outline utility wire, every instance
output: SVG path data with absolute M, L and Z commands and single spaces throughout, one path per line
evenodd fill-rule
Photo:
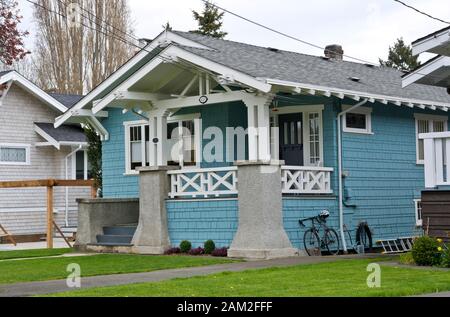
M 404 6 L 417 12 L 430 18 L 440 22 L 443 23 L 450 25 L 450 22 L 444 20 L 431 15 L 416 8 L 402 1 L 398 0 L 392 0 Z

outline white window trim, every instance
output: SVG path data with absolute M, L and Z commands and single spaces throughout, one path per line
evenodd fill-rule
M 416 226 L 418 227 L 422 227 L 423 225 L 423 219 L 419 219 L 419 203 L 421 203 L 421 199 L 415 199 L 414 202 L 415 208 L 415 212 Z M 423 214 L 422 215 L 423 217 Z
M 26 162 L 4 162 L 0 161 L 0 165 L 15 166 L 27 166 L 31 165 L 31 144 L 27 144 L 9 143 L 0 143 L 0 148 L 3 147 L 15 148 L 20 149 L 25 149 L 26 151 Z
M 430 125 L 432 121 L 444 121 L 445 130 L 448 131 L 448 117 L 446 116 L 433 115 L 427 114 L 423 114 L 415 113 L 414 116 L 415 120 L 416 142 L 416 164 L 419 165 L 424 165 L 424 160 L 420 160 L 419 157 L 419 130 L 418 122 L 421 120 L 426 120 L 428 121 L 429 129 L 432 127 Z
M 323 123 L 323 112 L 326 106 L 322 105 L 308 105 L 302 106 L 298 106 L 291 106 L 281 107 L 277 109 L 277 112 L 271 112 L 271 117 L 273 117 L 275 126 L 279 128 L 279 115 L 288 114 L 292 114 L 297 113 L 303 115 L 303 119 L 304 157 L 304 166 L 313 166 L 310 164 L 309 131 L 309 113 L 319 113 L 320 133 L 319 139 L 320 153 L 320 166 L 324 166 L 324 149 L 323 142 L 324 138 Z M 271 135 L 271 149 L 279 151 L 279 140 L 274 140 Z M 275 155 L 278 157 L 278 154 Z
M 374 134 L 372 130 L 372 113 L 373 109 L 368 107 L 360 107 L 350 111 L 349 113 L 358 114 L 362 114 L 366 116 L 366 129 L 359 129 L 351 128 L 347 127 L 347 113 L 343 115 L 342 119 L 343 121 L 342 125 L 343 127 L 343 132 L 348 133 L 361 134 L 372 135 Z M 352 107 L 353 106 L 345 105 L 344 104 L 343 109 L 344 111 Z
M 87 150 L 83 149 L 82 149 L 72 154 L 71 165 L 72 165 L 71 172 L 71 178 L 72 180 L 76 180 L 76 154 L 79 152 L 84 152 L 84 180 L 88 180 L 88 159 Z
M 195 143 L 196 159 L 197 160 L 196 164 L 199 169 L 201 162 L 202 127 L 201 129 L 200 112 L 191 114 L 172 116 L 168 118 L 167 123 L 179 122 L 181 128 L 181 122 L 184 121 L 194 120 L 194 128 L 196 133 L 194 143 Z M 139 171 L 131 170 L 130 155 L 130 137 L 129 128 L 133 126 L 142 126 L 142 135 L 145 136 L 145 126 L 149 125 L 149 121 L 145 120 L 138 120 L 134 121 L 127 121 L 123 122 L 125 130 L 125 171 L 124 176 L 134 176 L 139 175 Z M 142 150 L 143 156 L 142 160 L 145 164 L 142 166 L 147 166 L 146 157 L 145 142 L 142 142 L 143 149 Z M 192 166 L 187 166 L 186 168 L 192 168 Z M 148 149 L 150 151 L 150 145 Z M 150 153 L 148 153 L 148 154 L 150 158 Z M 182 169 L 186 167 L 182 166 Z

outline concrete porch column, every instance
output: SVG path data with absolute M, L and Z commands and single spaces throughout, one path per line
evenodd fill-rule
M 168 226 L 166 206 L 166 199 L 170 190 L 170 180 L 167 171 L 171 170 L 180 169 L 177 167 L 159 166 L 161 167 L 149 167 L 139 168 L 140 182 L 140 205 L 139 224 L 133 239 L 132 244 L 134 245 L 133 252 L 141 254 L 150 254 L 154 255 L 163 254 L 166 250 L 170 248 L 170 242 L 168 230 Z
M 239 226 L 233 242 L 228 253 L 229 257 L 247 258 L 254 259 L 268 259 L 289 257 L 298 255 L 298 250 L 294 249 L 284 229 L 283 223 L 282 210 L 281 171 L 281 162 L 245 161 L 247 162 L 237 162 L 238 169 L 239 189 L 238 199 L 239 209 Z

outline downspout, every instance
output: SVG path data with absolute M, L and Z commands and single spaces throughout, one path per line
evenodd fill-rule
M 69 188 L 67 187 L 65 187 L 65 224 L 67 228 L 69 225 L 69 221 L 68 217 L 69 211 L 68 212 L 69 206 L 68 202 L 69 198 Z M 65 179 L 67 180 L 69 179 L 68 172 L 68 159 L 82 149 L 82 145 L 80 145 L 77 149 L 72 152 L 65 157 Z
M 344 211 L 343 190 L 344 192 L 343 185 L 343 163 L 342 134 L 342 130 L 341 126 L 342 122 L 342 117 L 347 113 L 366 104 L 368 101 L 368 99 L 364 99 L 363 101 L 355 105 L 344 111 L 340 112 L 337 116 L 338 138 L 338 165 L 339 191 L 339 221 L 340 231 L 343 248 L 344 253 L 348 253 L 348 251 L 345 234 L 344 227 L 345 223 L 344 222 Z

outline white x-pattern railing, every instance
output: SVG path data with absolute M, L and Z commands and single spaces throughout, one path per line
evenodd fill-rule
M 201 197 L 217 197 L 225 195 L 237 195 L 238 193 L 237 185 L 238 181 L 237 174 L 237 167 L 227 167 L 223 168 L 203 169 L 186 169 L 168 172 L 171 178 L 171 191 L 168 195 L 172 198 L 181 197 L 190 197 L 194 198 Z
M 283 194 L 332 194 L 333 192 L 331 188 L 331 173 L 333 172 L 333 168 L 316 167 L 304 167 L 282 166 L 282 190 Z

